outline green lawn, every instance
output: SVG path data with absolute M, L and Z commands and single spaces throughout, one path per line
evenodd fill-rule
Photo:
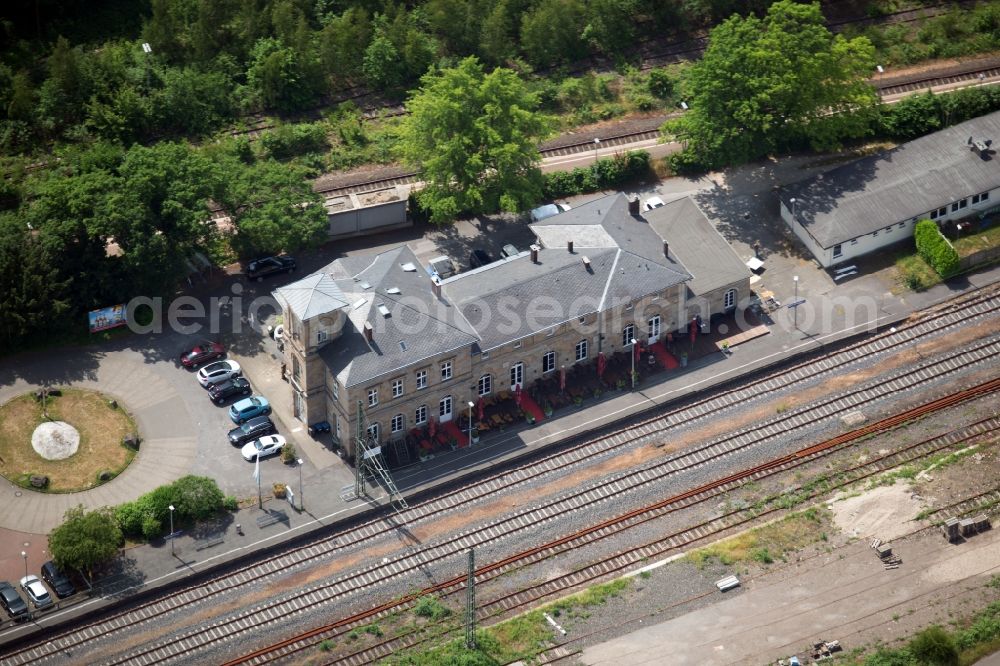
M 1000 246 L 1000 224 L 993 224 L 995 225 L 983 231 L 974 233 L 952 242 L 956 250 L 962 257 L 967 256 L 981 250 L 988 249 L 993 247 Z

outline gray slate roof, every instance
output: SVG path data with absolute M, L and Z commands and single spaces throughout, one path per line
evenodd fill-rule
M 659 237 L 669 242 L 671 253 L 676 253 L 693 277 L 687 284 L 692 295 L 701 296 L 718 289 L 749 278 L 751 273 L 732 247 L 715 228 L 694 201 L 689 197 L 684 197 L 642 214 Z
M 344 295 L 331 277 L 322 273 L 315 273 L 276 290 L 276 294 L 287 303 L 292 312 L 301 319 L 308 319 L 315 316 L 331 312 L 347 305 Z
M 953 201 L 986 191 L 1000 186 L 1000 159 L 984 160 L 966 144 L 968 139 L 1000 141 L 1000 112 L 995 112 L 917 139 L 884 152 L 857 160 L 810 179 L 782 188 L 780 195 L 782 201 L 791 210 L 790 198 L 796 198 L 795 210 L 796 218 L 822 247 L 829 248 L 895 223 L 926 214 Z
M 475 334 L 462 319 L 455 307 L 436 298 L 432 291 L 430 278 L 422 269 L 410 248 L 403 246 L 379 254 L 342 258 L 325 267 L 321 272 L 333 279 L 345 297 L 348 320 L 341 336 L 325 346 L 320 353 L 332 371 L 345 386 L 359 385 L 430 357 L 465 348 L 477 342 Z M 363 329 L 365 322 L 372 323 L 374 341 L 370 347 L 364 338 Z M 401 266 L 409 262 L 417 267 L 417 271 L 404 271 Z M 379 312 L 378 305 L 384 305 L 390 314 L 387 318 Z M 389 294 L 388 289 L 399 289 L 399 294 Z

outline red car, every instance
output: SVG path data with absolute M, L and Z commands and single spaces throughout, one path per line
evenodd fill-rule
M 201 342 L 190 350 L 183 353 L 180 357 L 180 361 L 183 366 L 189 368 L 196 368 L 208 361 L 224 356 L 226 352 L 224 346 L 219 343 L 205 340 Z

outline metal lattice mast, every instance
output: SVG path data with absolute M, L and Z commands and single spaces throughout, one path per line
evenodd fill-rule
M 407 508 L 407 503 L 398 490 L 383 460 L 381 453 L 381 446 L 371 432 L 364 408 L 363 402 L 357 401 L 357 422 L 355 456 L 356 460 L 355 497 L 359 498 L 366 495 L 365 478 L 369 475 L 374 479 L 381 479 L 389 495 L 390 502 L 396 501 L 400 508 Z
M 466 616 L 465 620 L 466 642 L 466 647 L 471 650 L 476 648 L 475 630 L 476 618 L 475 611 L 476 607 L 475 600 L 475 562 L 474 549 L 468 550 L 468 568 L 466 588 Z

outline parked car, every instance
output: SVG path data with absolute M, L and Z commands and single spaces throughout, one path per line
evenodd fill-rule
M 502 258 L 509 258 L 515 256 L 519 254 L 517 247 L 512 244 L 505 244 L 502 249 L 500 254 Z
M 223 360 L 212 363 L 200 369 L 197 374 L 199 383 L 204 387 L 226 381 L 241 375 L 241 367 L 236 361 L 228 360 Z
M 41 568 L 41 577 L 56 594 L 60 599 L 74 594 L 76 590 L 73 584 L 67 576 L 51 561 L 46 561 Z
M 538 207 L 532 210 L 530 214 L 532 222 L 537 222 L 542 220 L 559 214 L 571 210 L 571 206 L 567 204 L 556 203 L 554 204 L 549 204 Z
M 251 396 L 253 397 L 243 399 L 235 403 L 230 407 L 229 416 L 234 423 L 239 424 L 258 416 L 268 416 L 271 412 L 271 408 L 267 400 L 261 396 Z
M 246 275 L 248 279 L 260 281 L 265 277 L 279 273 L 292 273 L 297 267 L 295 259 L 288 256 L 272 256 L 262 258 L 249 262 L 246 269 Z
M 191 349 L 181 354 L 180 359 L 182 366 L 190 368 L 196 368 L 209 361 L 224 356 L 226 352 L 224 346 L 219 343 L 205 340 L 199 343 Z
M 22 621 L 28 619 L 28 607 L 15 588 L 8 582 L 4 581 L 0 581 L 0 603 L 11 618 L 17 621 Z
M 248 443 L 243 446 L 241 452 L 244 459 L 250 462 L 255 461 L 258 457 L 263 458 L 279 453 L 287 441 L 282 435 L 268 435 L 255 440 Z
M 653 196 L 646 199 L 643 205 L 643 209 L 647 211 L 664 206 L 665 204 L 661 198 L 657 196 Z
M 249 381 L 242 377 L 234 377 L 234 378 L 215 384 L 208 386 L 208 392 L 211 400 L 217 404 L 222 404 L 229 398 L 236 395 L 249 396 L 252 391 Z
M 266 416 L 260 416 L 249 420 L 237 427 L 229 431 L 228 438 L 232 445 L 241 445 L 251 440 L 276 432 L 276 428 L 273 422 Z
M 469 260 L 471 268 L 477 268 L 492 263 L 493 260 L 488 253 L 480 249 L 475 249 L 471 251 Z
M 51 605 L 53 601 L 49 593 L 37 576 L 29 575 L 24 577 L 20 580 L 20 584 L 33 604 L 37 608 L 43 608 Z

